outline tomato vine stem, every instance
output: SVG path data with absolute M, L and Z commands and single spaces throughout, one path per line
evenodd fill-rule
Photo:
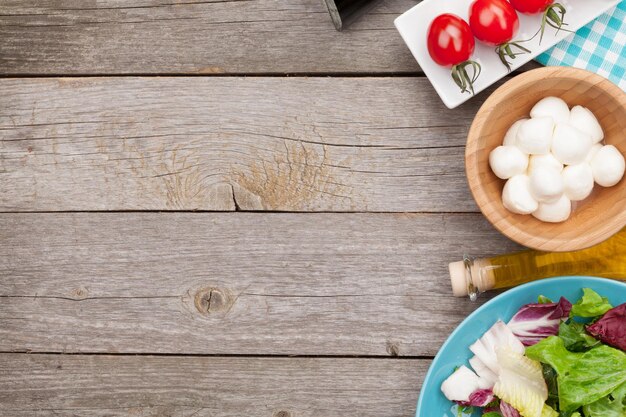
M 453 79 L 457 85 L 461 89 L 461 93 L 469 92 L 470 94 L 474 95 L 474 91 L 473 84 L 478 78 L 481 72 L 481 68 L 480 64 L 472 60 L 468 60 L 453 66 L 451 70 L 451 75 Z M 472 76 L 470 76 L 467 71 L 467 67 L 472 67 Z
M 564 30 L 570 32 L 572 32 L 562 27 L 568 24 L 564 22 L 564 18 L 566 13 L 566 10 L 564 6 L 558 3 L 554 3 L 547 8 L 544 12 L 542 17 L 542 21 L 540 31 L 541 34 L 539 43 L 541 43 L 545 31 L 546 25 L 557 29 L 557 34 L 560 30 Z
M 512 42 L 508 42 L 498 45 L 495 50 L 499 57 L 501 61 L 507 68 L 510 73 L 511 69 L 511 63 L 506 58 L 515 59 L 519 55 L 532 52 L 527 48 L 524 47 L 520 44 L 525 41 L 514 41 Z M 513 48 L 517 48 L 518 51 L 514 51 Z

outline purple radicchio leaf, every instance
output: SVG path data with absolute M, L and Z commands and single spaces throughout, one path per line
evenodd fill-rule
M 491 412 L 495 412 L 500 413 L 500 402 L 496 397 L 493 402 L 488 404 L 484 407 L 482 411 L 483 415 L 488 413 Z
M 483 411 L 483 415 L 491 412 L 495 412 L 500 413 L 500 409 L 499 405 L 497 406 L 491 407 L 491 406 L 483 408 L 482 413 Z
M 503 416 L 504 417 L 521 417 L 519 413 L 514 407 L 507 403 L 501 400 L 500 405 L 500 410 Z
M 560 322 L 568 319 L 572 304 L 562 296 L 558 303 L 549 303 L 541 304 L 537 303 L 524 305 L 519 310 L 512 318 L 507 325 L 514 334 L 525 346 L 530 346 L 535 344 L 547 337 L 553 335 L 557 335 Z
M 460 405 L 464 406 L 468 406 L 483 407 L 490 403 L 494 400 L 494 396 L 491 389 L 478 389 L 471 394 L 470 395 L 468 401 L 455 401 Z
M 608 311 L 596 322 L 586 327 L 587 331 L 595 337 L 607 344 L 622 350 L 626 352 L 626 302 Z

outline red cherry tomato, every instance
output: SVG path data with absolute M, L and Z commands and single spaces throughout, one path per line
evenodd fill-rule
M 512 6 L 518 11 L 522 13 L 529 14 L 536 14 L 545 11 L 549 6 L 553 4 L 554 0 L 509 0 Z
M 474 51 L 475 45 L 475 40 L 469 25 L 461 18 L 453 14 L 442 14 L 433 20 L 428 30 L 427 45 L 429 53 L 433 60 L 438 64 L 442 66 L 453 66 L 468 60 Z
M 431 57 L 437 64 L 448 67 L 452 67 L 451 72 L 452 79 L 460 89 L 462 93 L 468 92 L 474 94 L 473 84 L 477 80 L 481 69 L 479 64 L 469 59 L 474 51 L 475 47 L 475 40 L 469 25 L 461 18 L 453 14 L 442 14 L 435 18 L 428 28 L 427 43 L 428 50 Z M 468 67 L 472 69 L 471 76 L 467 70 Z
M 519 27 L 519 19 L 515 10 L 510 3 L 505 0 L 475 0 L 470 7 L 469 16 L 469 25 L 475 37 L 485 43 L 495 46 L 510 42 L 516 33 Z

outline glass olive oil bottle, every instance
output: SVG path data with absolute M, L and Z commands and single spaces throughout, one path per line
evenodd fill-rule
M 463 260 L 450 263 L 449 268 L 454 296 L 468 296 L 474 301 L 479 293 L 492 289 L 507 288 L 538 279 L 564 275 L 589 275 L 616 279 L 626 281 L 626 228 L 615 235 L 602 243 L 586 249 L 570 252 L 543 252 L 531 250 L 497 256 L 490 258 L 475 259 L 470 256 L 465 256 Z

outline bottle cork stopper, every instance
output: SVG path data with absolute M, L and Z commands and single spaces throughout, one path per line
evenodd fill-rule
M 466 267 L 464 261 L 457 261 L 449 263 L 449 270 L 451 281 L 453 295 L 459 297 L 468 296 L 468 287 L 466 275 Z

